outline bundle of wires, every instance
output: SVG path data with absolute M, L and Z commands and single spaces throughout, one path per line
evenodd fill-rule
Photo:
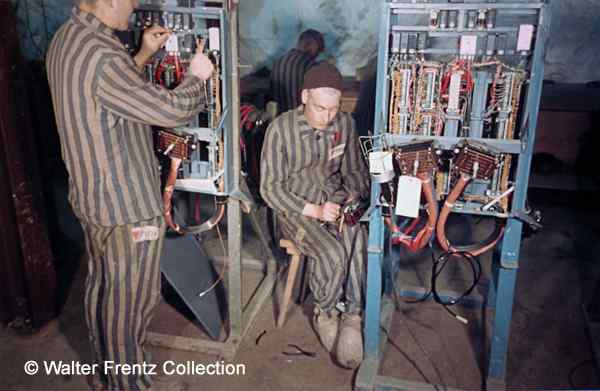
M 452 316 L 463 323 L 467 324 L 468 320 L 453 311 L 448 307 L 461 303 L 466 297 L 470 295 L 480 280 L 482 272 L 482 267 L 480 261 L 470 253 L 465 251 L 457 251 L 445 252 L 436 258 L 432 250 L 432 268 L 430 282 L 430 290 L 422 297 L 413 301 L 405 301 L 406 303 L 413 304 L 423 302 L 432 297 L 435 302 L 439 304 Z M 454 259 L 463 261 L 468 263 L 472 272 L 473 277 L 471 285 L 458 297 L 446 299 L 442 298 L 438 290 L 438 279 L 448 264 L 449 261 Z

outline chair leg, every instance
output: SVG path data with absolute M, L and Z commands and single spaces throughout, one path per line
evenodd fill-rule
M 299 302 L 301 304 L 303 304 L 307 297 L 310 275 L 310 269 L 312 260 L 307 257 L 305 259 L 304 266 L 304 270 L 302 279 L 302 283 L 300 291 Z
M 283 326 L 291 297 L 292 292 L 296 276 L 299 268 L 300 260 L 300 255 L 293 255 L 290 264 L 288 272 L 287 279 L 284 291 L 284 295 L 282 301 L 277 322 L 277 327 L 279 328 Z

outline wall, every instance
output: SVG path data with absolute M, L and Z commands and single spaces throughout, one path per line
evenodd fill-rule
M 356 68 L 364 65 L 376 52 L 379 4 L 384 0 L 241 0 L 240 11 L 240 36 L 241 42 L 240 55 L 241 63 L 248 66 L 242 69 L 242 75 L 265 65 L 268 69 L 275 58 L 294 45 L 298 34 L 306 28 L 316 28 L 326 35 L 327 55 L 336 58 L 339 67 L 345 75 L 353 75 Z M 600 0 L 553 0 L 551 4 L 553 9 L 552 30 L 546 58 L 546 78 L 559 82 L 580 83 L 600 79 L 600 43 L 600 24 L 595 21 L 600 14 Z M 18 5 L 19 25 L 24 51 L 29 58 L 41 57 L 47 43 L 47 39 L 68 16 L 70 8 L 70 0 L 11 0 Z

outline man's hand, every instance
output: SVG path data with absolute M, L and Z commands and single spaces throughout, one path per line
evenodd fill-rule
M 211 76 L 214 70 L 214 66 L 208 57 L 203 53 L 204 45 L 205 41 L 201 40 L 198 40 L 196 54 L 192 57 L 188 71 L 191 74 L 199 78 L 204 81 L 208 80 Z
M 321 206 L 321 215 L 320 220 L 328 222 L 335 222 L 338 218 L 340 216 L 340 212 L 341 206 L 337 204 L 331 202 L 327 202 Z
M 319 205 L 308 203 L 305 206 L 302 213 L 305 216 L 317 219 L 318 220 L 328 222 L 333 222 L 337 220 L 340 214 L 341 205 L 336 204 L 331 202 L 327 202 L 322 205 Z
M 141 47 L 134 59 L 139 68 L 143 68 L 143 65 L 159 50 L 165 45 L 171 34 L 169 30 L 160 26 L 156 25 L 144 30 Z

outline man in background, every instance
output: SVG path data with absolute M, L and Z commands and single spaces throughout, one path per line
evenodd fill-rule
M 316 58 L 324 49 L 324 40 L 321 33 L 312 29 L 303 32 L 299 38 L 296 47 L 290 50 L 283 56 L 276 61 L 272 69 L 271 76 L 271 89 L 273 98 L 278 104 L 278 112 L 281 113 L 297 108 L 301 103 L 300 96 L 304 75 L 313 64 Z

